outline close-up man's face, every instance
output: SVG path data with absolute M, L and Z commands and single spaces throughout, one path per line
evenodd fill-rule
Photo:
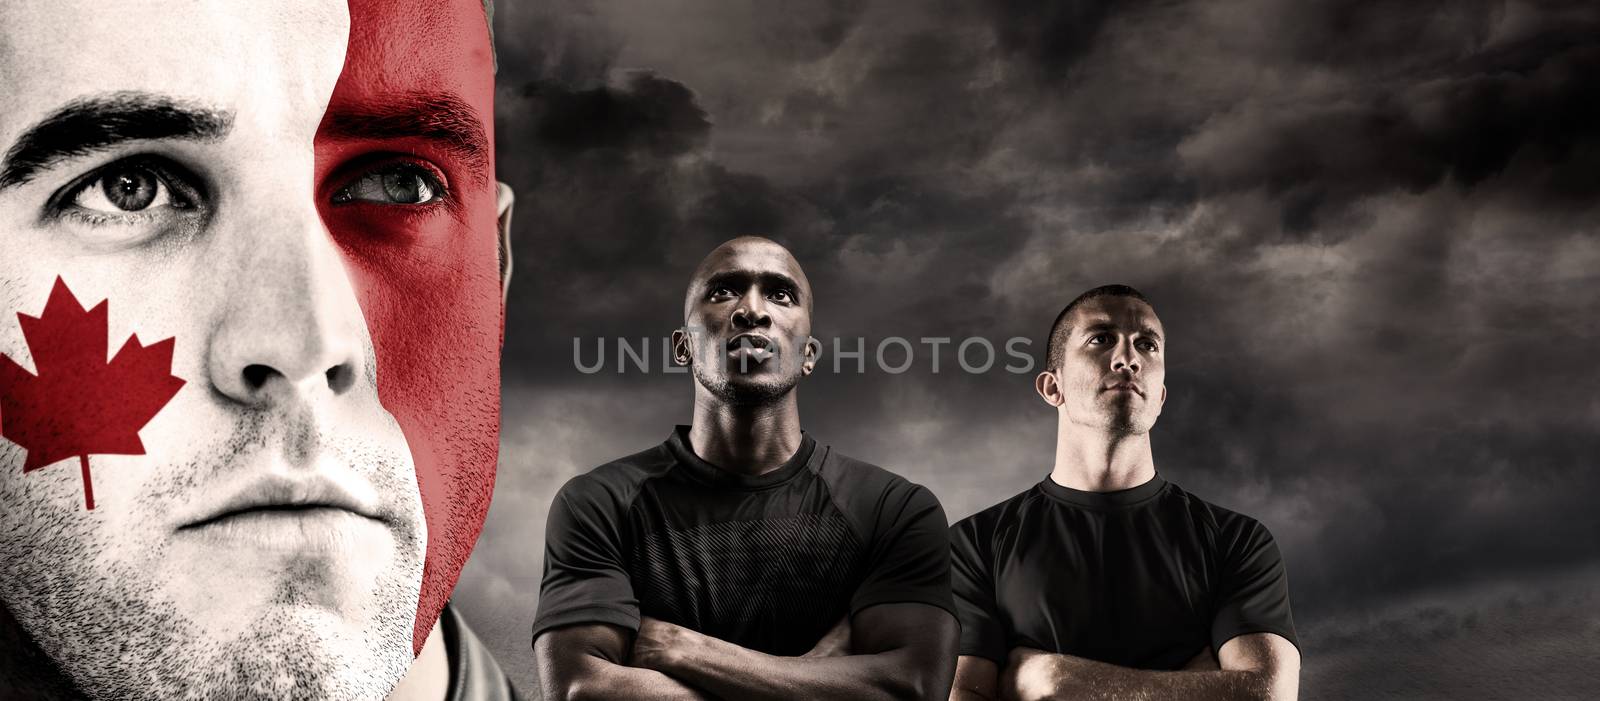
M 1062 365 L 1057 370 L 1063 400 L 1062 409 L 1073 422 L 1124 434 L 1142 434 L 1148 432 L 1160 414 L 1166 396 L 1164 330 L 1150 305 L 1136 298 L 1124 296 L 1103 296 L 1083 301 L 1068 317 L 1069 333 L 1065 341 Z
M 718 248 L 701 264 L 690 286 L 685 303 L 686 333 L 675 334 L 679 358 L 688 362 L 698 383 L 726 401 L 734 403 L 761 402 L 785 395 L 813 368 L 817 348 L 811 341 L 811 289 L 794 256 L 781 246 L 768 240 L 736 239 Z
M 498 421 L 498 354 L 502 316 L 492 152 L 492 66 L 482 7 L 478 0 L 405 8 L 389 1 L 128 3 L 25 0 L 0 6 L 0 159 L 0 352 L 31 374 L 78 342 L 106 344 L 114 354 L 133 333 L 145 347 L 172 338 L 169 374 L 183 383 L 137 432 L 136 449 L 82 446 L 88 456 L 22 470 L 35 446 L 0 440 L 0 600 L 18 628 L 80 693 L 99 698 L 381 698 L 405 672 L 473 546 L 492 491 Z M 40 317 L 58 277 L 85 310 L 105 301 L 109 324 L 99 340 L 24 332 L 16 314 Z M 7 437 L 73 409 L 72 398 L 28 405 L 9 389 L 0 422 Z M 89 390 L 102 406 L 139 390 L 112 379 Z

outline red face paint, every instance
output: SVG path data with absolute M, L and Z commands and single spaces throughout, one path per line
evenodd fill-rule
M 427 550 L 412 649 L 417 653 L 440 613 L 481 530 L 489 506 L 498 451 L 500 348 L 503 324 L 493 152 L 493 70 L 488 27 L 480 0 L 414 3 L 391 0 L 352 0 L 350 41 L 346 61 L 314 143 L 321 215 L 344 257 L 374 345 L 378 398 L 402 429 L 414 462 L 428 529 Z

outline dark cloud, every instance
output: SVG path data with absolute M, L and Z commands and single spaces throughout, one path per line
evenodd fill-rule
M 1153 437 L 1159 469 L 1194 493 L 1260 518 L 1276 535 L 1287 558 L 1306 662 L 1306 698 L 1422 698 L 1579 696 L 1596 681 L 1577 663 L 1595 640 L 1592 609 L 1600 520 L 1587 501 L 1599 489 L 1600 377 L 1589 368 L 1600 337 L 1599 181 L 1600 8 L 1592 3 L 1220 0 L 1215 2 L 1010 3 L 839 0 L 768 8 L 722 2 L 513 4 L 496 15 L 501 65 L 497 126 L 499 175 L 517 190 L 516 270 L 507 329 L 503 465 L 489 524 L 457 597 L 520 680 L 532 683 L 527 631 L 537 593 L 544 511 L 555 488 L 573 474 L 662 440 L 672 423 L 689 420 L 689 378 L 662 372 L 658 349 L 650 373 L 576 370 L 573 339 L 591 360 L 601 338 L 614 362 L 617 337 L 657 342 L 679 323 L 681 290 L 696 262 L 722 239 L 743 234 L 772 235 L 793 249 L 817 289 L 817 331 L 826 339 L 821 368 L 800 390 L 807 430 L 847 453 L 884 465 L 932 488 L 954 520 L 1020 491 L 1048 472 L 1055 418 L 1031 391 L 1031 374 L 959 372 L 954 344 L 974 335 L 1002 344 L 1017 336 L 1037 361 L 1050 319 L 1079 291 L 1108 282 L 1130 283 L 1150 295 L 1169 332 L 1169 401 Z M 873 369 L 874 348 L 886 336 L 905 336 L 923 349 L 903 375 Z M 868 373 L 836 354 L 834 336 L 850 351 L 861 338 Z M 948 338 L 935 374 L 922 337 Z M 1470 671 L 1459 662 L 1488 645 L 1498 656 Z
M 1059 77 L 1093 48 L 1094 40 L 1119 3 L 1108 0 L 1063 0 L 1059 2 L 1030 2 L 1026 0 L 998 0 L 984 4 L 993 16 L 996 39 L 1004 52 L 1038 65 L 1049 77 Z
M 693 93 L 682 84 L 644 72 L 628 75 L 620 86 L 604 86 L 575 90 L 554 81 L 541 81 L 527 85 L 523 94 L 533 105 L 531 110 L 536 116 L 535 141 L 546 149 L 567 157 L 593 150 L 612 150 L 627 153 L 640 152 L 649 157 L 661 158 L 679 155 L 704 146 L 711 127 L 708 115 L 695 102 Z
M 1502 68 L 1475 63 L 1473 73 L 1455 72 L 1377 88 L 1312 97 L 1292 106 L 1251 101 L 1208 121 L 1177 148 L 1188 170 L 1206 194 L 1259 187 L 1284 201 L 1284 228 L 1299 233 L 1315 227 L 1314 210 L 1393 190 L 1419 194 L 1445 183 L 1466 191 L 1502 176 L 1521 196 L 1587 203 L 1600 191 L 1600 180 L 1592 176 L 1600 166 L 1600 43 L 1558 48 L 1552 55 L 1532 57 L 1519 53 L 1513 65 Z

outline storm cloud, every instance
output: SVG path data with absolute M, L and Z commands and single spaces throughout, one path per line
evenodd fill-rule
M 954 345 L 943 345 L 937 374 L 923 345 L 910 371 L 891 375 L 869 361 L 880 338 L 1030 338 L 1035 359 L 1053 315 L 1077 292 L 1108 281 L 1135 285 L 1150 297 L 1168 329 L 1169 401 L 1153 435 L 1158 469 L 1193 493 L 1257 517 L 1275 533 L 1287 560 L 1305 659 L 1305 699 L 1593 697 L 1599 587 L 1600 375 L 1592 366 L 1600 325 L 1600 6 L 1587 2 L 1218 1 L 1014 2 L 867 0 L 800 2 L 502 0 L 496 4 L 498 174 L 517 191 L 516 269 L 507 324 L 501 471 L 489 522 L 456 599 L 525 690 L 534 690 L 529 629 L 537 596 L 546 505 L 565 478 L 660 441 L 691 413 L 689 376 L 661 372 L 660 340 L 680 324 L 682 288 L 699 257 L 731 235 L 765 234 L 792 248 L 816 288 L 816 335 L 866 343 L 868 371 L 834 370 L 833 345 L 800 391 L 805 427 L 822 441 L 931 487 L 955 520 L 1024 489 L 1048 473 L 1055 417 L 1032 393 L 1030 374 L 959 372 Z M 613 355 L 618 337 L 652 345 L 650 371 L 582 373 L 574 363 L 574 338 L 592 359 L 598 338 Z

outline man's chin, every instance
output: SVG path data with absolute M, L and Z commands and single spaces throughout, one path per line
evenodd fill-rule
M 339 611 L 305 602 L 282 601 L 271 604 L 247 628 L 245 634 L 217 646 L 212 673 L 203 676 L 191 695 L 200 698 L 287 699 L 322 699 L 327 698 L 382 699 L 404 675 L 411 662 L 411 623 L 402 606 L 374 617 L 358 616 L 355 620 Z
M 793 389 L 796 383 L 776 376 L 758 376 L 745 375 L 730 377 L 719 396 L 729 404 L 742 406 L 771 404 L 781 399 Z

